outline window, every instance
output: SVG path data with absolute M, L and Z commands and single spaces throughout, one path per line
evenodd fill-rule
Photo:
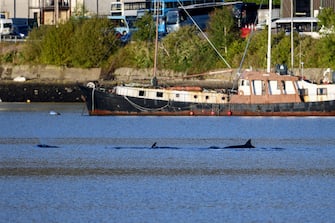
M 290 81 L 285 81 L 285 88 L 286 94 L 296 94 L 296 91 L 294 86 L 294 82 Z
M 241 80 L 241 86 L 249 86 L 250 84 L 249 85 L 249 80 Z
M 3 26 L 5 28 L 12 28 L 12 24 L 10 23 L 4 23 Z
M 163 97 L 163 92 L 157 92 L 156 95 L 156 97 Z
M 287 94 L 286 89 L 285 81 L 281 81 L 282 88 L 283 90 L 283 94 Z
M 262 93 L 263 89 L 263 81 L 261 80 L 253 80 L 252 82 L 253 90 L 253 94 L 256 95 L 262 95 L 263 91 Z
M 280 95 L 281 93 L 280 88 L 278 82 L 279 81 L 274 80 L 270 80 L 269 82 L 268 80 L 269 94 L 272 95 Z
M 308 89 L 299 89 L 300 95 L 303 96 L 307 96 L 308 94 Z
M 141 90 L 139 92 L 139 96 L 145 96 L 145 91 Z
M 327 88 L 318 88 L 317 91 L 317 95 L 327 95 Z

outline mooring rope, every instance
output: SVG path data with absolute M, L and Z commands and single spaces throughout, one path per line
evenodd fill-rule
M 167 107 L 169 107 L 170 101 L 167 102 L 167 104 L 159 108 L 153 109 L 143 107 L 133 102 L 126 96 L 123 97 L 135 108 L 139 110 L 144 112 L 153 111 L 158 111 L 162 110 Z

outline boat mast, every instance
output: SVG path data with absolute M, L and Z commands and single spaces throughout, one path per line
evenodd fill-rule
M 270 73 L 271 69 L 271 36 L 272 28 L 271 24 L 272 18 L 272 0 L 269 0 L 269 4 L 268 21 L 268 42 L 267 59 L 267 72 Z
M 290 31 L 291 42 L 291 72 L 293 75 L 294 63 L 294 40 L 293 42 L 294 37 L 294 33 L 293 26 L 294 28 L 293 19 L 293 0 L 291 0 L 291 25 L 290 23 L 291 27 L 291 33 Z
M 155 47 L 154 60 L 153 77 L 154 78 L 156 78 L 157 62 L 158 46 L 158 33 L 159 17 L 159 0 L 156 0 L 155 3 L 154 8 L 156 17 L 155 34 Z

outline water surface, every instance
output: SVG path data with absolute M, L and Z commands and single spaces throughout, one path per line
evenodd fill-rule
M 335 140 L 334 136 L 335 118 L 329 117 L 316 118 L 254 117 L 94 117 L 88 116 L 82 104 L 30 103 L 0 103 L 0 121 L 2 126 L 0 137 L 0 222 L 332 222 L 335 216 Z M 224 149 L 225 146 L 245 143 L 250 137 L 256 149 Z M 58 148 L 38 148 L 37 144 L 51 145 Z M 59 112 L 61 115 L 49 115 L 50 110 Z M 155 142 L 159 145 L 155 150 L 150 147 Z

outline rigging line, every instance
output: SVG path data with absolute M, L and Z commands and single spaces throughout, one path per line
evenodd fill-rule
M 146 112 L 151 111 L 158 111 L 162 110 L 167 107 L 169 106 L 169 102 L 168 100 L 167 104 L 159 108 L 153 109 L 149 109 L 136 104 L 137 103 L 132 102 L 127 96 L 123 96 L 132 106 L 141 111 L 145 111 L 143 112 L 148 111 Z
M 178 0 L 178 2 L 180 6 L 185 12 L 187 15 L 195 25 L 200 32 L 201 32 L 204 37 L 209 43 L 214 50 L 218 55 L 224 62 L 227 66 L 228 68 L 232 68 L 231 67 L 229 64 L 220 53 L 216 48 L 212 42 L 211 42 L 207 36 L 201 29 L 189 13 L 184 7 L 181 3 L 180 0 Z
M 241 74 L 242 67 L 247 53 L 247 51 L 249 47 L 252 37 L 254 33 L 253 29 L 252 31 L 251 29 L 251 33 L 248 37 L 248 39 L 242 58 L 237 72 L 237 76 L 236 80 L 238 80 Z M 256 23 L 258 20 L 258 15 L 257 15 L 254 22 L 254 28 L 256 24 Z M 235 88 L 236 81 L 235 83 L 234 81 L 232 88 L 233 91 Z M 259 8 L 260 10 L 263 4 L 263 0 L 262 0 L 260 5 Z M 268 24 L 271 25 L 271 24 L 272 23 Z
M 237 81 L 240 77 L 242 68 L 247 52 L 248 49 L 250 44 L 251 40 L 252 37 L 254 32 L 252 30 L 251 33 L 248 38 L 247 44 L 244 51 L 241 62 L 236 75 L 237 78 L 236 79 Z M 235 88 L 236 81 L 233 82 L 232 90 L 236 89 Z

